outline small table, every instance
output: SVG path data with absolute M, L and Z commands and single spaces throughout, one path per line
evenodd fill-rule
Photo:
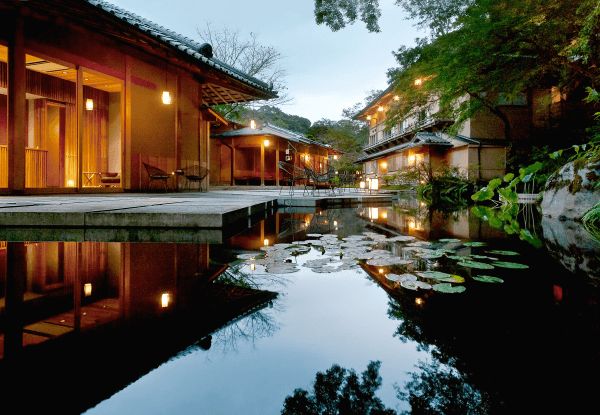
M 102 174 L 99 172 L 83 172 L 83 174 L 85 181 L 84 186 L 89 187 L 94 187 L 93 180 L 96 175 L 99 176 Z

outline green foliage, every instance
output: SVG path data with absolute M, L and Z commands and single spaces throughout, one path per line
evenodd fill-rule
M 418 183 L 416 188 L 419 199 L 425 201 L 428 205 L 438 207 L 453 206 L 454 208 L 467 205 L 468 201 L 468 195 L 472 192 L 473 184 L 466 179 L 457 168 L 452 168 L 445 166 L 433 169 L 423 164 L 414 168 L 412 174 L 418 178 Z
M 295 115 L 287 114 L 280 109 L 273 106 L 265 105 L 255 110 L 245 107 L 239 108 L 237 112 L 230 115 L 230 119 L 243 124 L 249 125 L 251 119 L 255 120 L 259 126 L 263 125 L 267 123 L 287 129 L 296 132 L 303 134 L 307 134 L 311 126 L 311 120 Z
M 354 120 L 344 119 L 337 121 L 323 119 L 314 123 L 306 132 L 307 136 L 319 142 L 330 145 L 334 148 L 348 155 L 349 158 L 356 158 L 362 148 L 366 143 L 368 136 L 368 127 L 362 123 Z
M 503 204 L 498 207 L 494 207 L 478 205 L 472 207 L 471 210 L 474 216 L 486 221 L 492 227 L 501 230 L 510 235 L 516 235 L 522 240 L 527 242 L 536 247 L 542 247 L 542 242 L 539 238 L 526 228 L 522 228 L 518 219 L 520 211 L 518 204 L 514 203 Z M 495 253 L 504 252 L 502 251 L 496 251 Z
M 317 24 L 324 24 L 331 28 L 334 32 L 343 28 L 359 19 L 366 24 L 368 30 L 372 32 L 380 32 L 378 21 L 381 14 L 378 0 L 315 0 L 315 4 L 314 13 Z
M 588 231 L 596 240 L 600 241 L 600 202 L 599 202 L 593 207 L 583 216 L 582 221 L 585 227 Z
M 354 370 L 342 368 L 338 365 L 334 365 L 324 373 L 318 371 L 311 393 L 303 389 L 297 389 L 285 399 L 282 415 L 324 415 L 343 414 L 366 415 L 396 415 L 395 411 L 386 407 L 375 394 L 382 384 L 382 380 L 379 374 L 380 361 L 371 361 L 364 372 L 359 377 Z

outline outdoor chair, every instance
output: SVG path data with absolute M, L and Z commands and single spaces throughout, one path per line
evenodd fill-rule
M 100 175 L 100 181 L 102 186 L 109 187 L 117 187 L 119 186 L 121 181 L 119 173 L 113 172 L 101 172 Z
M 311 194 L 314 195 L 319 189 L 324 188 L 332 192 L 334 191 L 333 177 L 335 177 L 335 170 L 331 166 L 326 173 L 322 173 L 318 172 L 306 166 L 305 166 L 304 170 L 307 178 L 307 184 L 303 193 L 307 191 L 307 186 L 312 186 L 312 190 Z
M 199 187 L 201 192 L 203 191 L 202 185 L 202 181 L 208 176 L 209 170 L 205 167 L 197 165 L 193 165 L 182 170 L 183 174 L 187 181 L 187 186 L 189 190 L 193 181 L 199 183 Z
M 293 164 L 282 161 L 278 161 L 278 168 L 283 172 L 284 180 L 288 182 L 289 186 L 290 196 L 293 196 L 295 186 L 299 181 L 306 180 L 306 175 L 303 169 L 298 167 Z M 281 185 L 280 188 L 280 195 L 284 187 L 285 186 Z M 306 189 L 306 183 L 305 186 Z
M 149 190 L 151 187 L 153 181 L 158 181 L 163 182 L 166 193 L 168 189 L 168 181 L 171 175 L 157 167 L 148 164 L 143 161 L 143 165 L 148 175 L 149 179 Z

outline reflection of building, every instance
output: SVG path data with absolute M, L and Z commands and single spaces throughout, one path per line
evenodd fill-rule
M 278 167 L 280 161 L 289 163 L 301 167 L 307 166 L 315 170 L 322 171 L 327 168 L 330 157 L 338 157 L 330 147 L 314 141 L 300 134 L 275 126 L 267 124 L 259 128 L 246 127 L 232 122 L 226 129 L 211 134 L 211 183 L 216 184 L 264 184 L 279 185 L 281 180 L 285 179 Z
M 142 163 L 154 165 L 168 172 L 194 165 L 208 165 L 209 123 L 216 117 L 206 106 L 233 103 L 275 96 L 269 86 L 214 59 L 210 45 L 197 43 L 104 1 L 60 0 L 0 1 L 0 187 L 15 192 L 49 188 L 66 190 L 104 186 L 108 189 L 139 189 L 148 186 L 148 178 Z

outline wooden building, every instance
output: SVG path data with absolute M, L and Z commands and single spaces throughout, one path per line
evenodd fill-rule
M 142 163 L 153 165 L 168 172 L 194 165 L 208 166 L 210 123 L 214 118 L 208 106 L 276 97 L 270 86 L 215 59 L 210 44 L 201 44 L 102 0 L 7 0 L 0 2 L 0 193 L 24 193 L 141 190 L 147 188 L 149 180 Z M 182 185 L 180 176 L 173 176 L 171 187 Z
M 284 176 L 278 167 L 279 162 L 283 161 L 301 167 L 307 166 L 316 171 L 323 171 L 327 169 L 331 160 L 338 157 L 338 152 L 328 146 L 310 139 L 301 134 L 279 127 L 267 124 L 259 128 L 253 128 L 234 123 L 230 123 L 220 130 L 216 130 L 211 136 L 211 184 L 220 185 L 248 184 L 255 185 L 279 185 Z

